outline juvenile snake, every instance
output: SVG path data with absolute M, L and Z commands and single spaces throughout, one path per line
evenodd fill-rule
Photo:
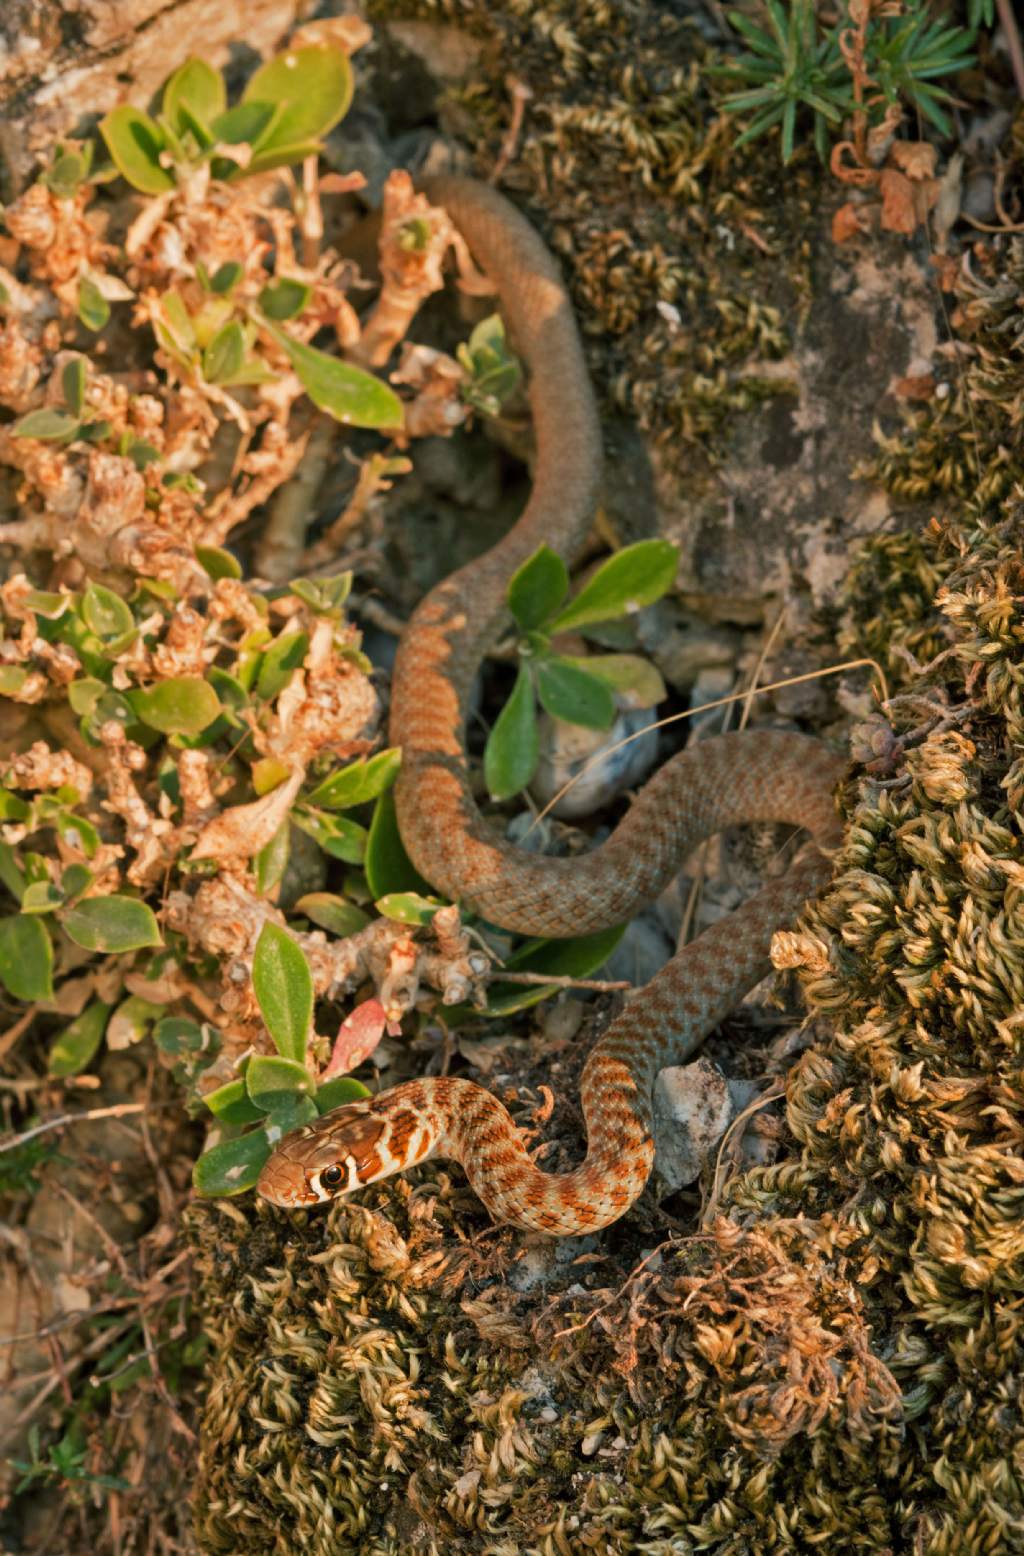
M 527 367 L 536 441 L 533 494 L 513 530 L 493 549 L 437 586 L 418 607 L 404 632 L 394 671 L 390 738 L 404 753 L 395 795 L 401 835 L 414 865 L 438 890 L 496 925 L 531 936 L 571 937 L 621 924 L 660 893 L 698 842 L 735 823 L 773 819 L 807 827 L 821 850 L 834 846 L 839 832 L 830 796 L 844 765 L 820 743 L 788 732 L 753 731 L 707 739 L 675 756 L 649 780 L 609 839 L 590 854 L 569 860 L 532 856 L 507 843 L 480 815 L 470 789 L 464 745 L 465 701 L 483 655 L 504 622 L 508 578 L 545 541 L 570 563 L 587 534 L 598 495 L 602 449 L 596 407 L 571 306 L 552 256 L 523 216 L 494 190 L 470 180 L 441 177 L 423 185 L 431 201 L 446 208 L 496 287 L 513 342 Z M 461 1162 L 470 1183 L 495 1219 L 557 1235 L 589 1233 L 619 1218 L 644 1189 L 654 1161 L 650 1098 L 658 1070 L 682 1062 L 767 970 L 770 939 L 828 879 L 825 857 L 814 849 L 737 911 L 680 951 L 646 987 L 634 994 L 588 1058 L 580 1084 L 589 1147 L 581 1167 L 559 1176 L 535 1168 L 504 1105 L 487 1090 L 460 1078 L 424 1078 L 335 1110 L 284 1138 L 261 1172 L 257 1191 L 276 1206 L 299 1207 L 329 1200 L 437 1154 Z

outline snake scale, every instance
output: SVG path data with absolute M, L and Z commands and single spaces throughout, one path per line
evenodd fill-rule
M 257 1191 L 277 1206 L 297 1208 L 323 1202 L 437 1155 L 460 1161 L 472 1186 L 496 1220 L 557 1235 L 587 1234 L 619 1218 L 642 1192 L 653 1166 L 652 1088 L 658 1070 L 682 1062 L 768 969 L 770 939 L 828 879 L 825 855 L 839 835 L 831 794 L 844 765 L 819 742 L 786 731 L 748 731 L 707 739 L 673 757 L 649 780 L 611 836 L 591 853 L 570 860 L 532 856 L 508 843 L 481 817 L 471 791 L 464 743 L 465 703 L 481 659 L 507 618 L 505 598 L 510 576 L 544 541 L 570 563 L 586 536 L 597 502 L 602 456 L 600 427 L 576 323 L 555 261 L 526 219 L 495 190 L 467 179 L 445 177 L 421 185 L 431 202 L 445 207 L 496 288 L 510 334 L 527 368 L 536 442 L 532 494 L 518 522 L 497 546 L 435 587 L 413 614 L 401 640 L 393 681 L 390 739 L 404 754 L 395 794 L 400 831 L 411 860 L 436 889 L 500 927 L 531 936 L 572 937 L 623 923 L 660 893 L 698 842 L 736 823 L 770 819 L 806 827 L 819 845 L 735 912 L 684 947 L 626 1006 L 591 1052 L 580 1081 L 588 1144 L 583 1165 L 563 1175 L 547 1174 L 533 1164 L 507 1108 L 490 1092 L 462 1078 L 418 1079 L 333 1111 L 283 1138 L 261 1173 Z

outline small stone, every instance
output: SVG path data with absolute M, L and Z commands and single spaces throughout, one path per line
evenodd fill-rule
M 540 761 L 530 789 L 535 799 L 545 806 L 576 775 L 583 774 L 551 810 L 559 818 L 577 818 L 594 813 L 622 792 L 641 783 L 657 761 L 659 748 L 658 730 L 649 727 L 657 719 L 653 709 L 622 710 L 609 731 L 599 731 L 562 722 L 544 714 L 540 721 Z M 627 746 L 619 744 L 632 734 L 636 736 Z
M 727 726 L 723 716 L 727 709 L 721 704 L 721 699 L 729 697 L 736 689 L 734 668 L 724 665 L 719 667 L 711 667 L 701 670 L 693 683 L 689 700 L 691 709 L 695 710 L 694 715 L 688 722 L 691 730 L 691 741 L 701 734 L 709 735 L 718 733 Z M 707 708 L 707 712 L 699 711 Z
M 664 928 L 653 910 L 647 910 L 631 921 L 622 938 L 601 969 L 599 976 L 608 981 L 627 981 L 637 988 L 645 986 L 661 969 L 675 952 L 675 942 Z
M 564 994 L 540 1007 L 539 1022 L 546 1044 L 554 1046 L 567 1044 L 576 1036 L 582 1021 L 585 1008 L 581 1000 L 570 995 Z
M 733 629 L 688 620 L 672 607 L 670 602 L 661 601 L 637 615 L 637 638 L 640 649 L 650 656 L 668 683 L 675 688 L 690 687 L 703 670 L 735 666 L 741 647 L 741 635 Z
M 710 1059 L 700 1058 L 692 1063 L 663 1070 L 655 1081 L 653 1105 L 656 1152 L 655 1166 L 664 1194 L 695 1182 L 735 1115 L 735 1106 L 724 1075 Z

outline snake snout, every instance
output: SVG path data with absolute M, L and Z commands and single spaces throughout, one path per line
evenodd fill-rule
M 315 1205 L 349 1193 L 381 1175 L 383 1163 L 378 1148 L 386 1123 L 370 1111 L 368 1103 L 354 1103 L 336 1109 L 285 1137 L 264 1166 L 257 1182 L 257 1192 L 272 1204 L 285 1209 Z

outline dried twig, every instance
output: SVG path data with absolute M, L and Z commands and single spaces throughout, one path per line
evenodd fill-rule
M 530 834 L 569 790 L 580 781 L 593 765 L 627 746 L 650 730 L 667 726 L 740 700 L 749 701 L 753 694 L 760 695 L 817 679 L 821 679 L 857 668 L 869 666 L 875 671 L 879 681 L 879 701 L 884 706 L 889 700 L 888 686 L 882 667 L 874 658 L 862 657 L 759 686 L 754 693 L 749 689 L 740 691 L 656 721 L 632 733 L 610 748 L 604 748 L 586 761 L 579 771 L 555 794 L 535 817 L 525 836 Z
M 996 0 L 996 8 L 1006 41 L 1015 83 L 1019 96 L 1024 100 L 1024 47 L 1014 14 L 1012 0 Z
M 110 1117 L 121 1117 L 146 1112 L 147 1103 L 126 1103 L 109 1107 L 88 1110 L 78 1113 L 63 1114 L 42 1123 L 16 1136 L 0 1141 L 0 1153 L 11 1151 L 23 1145 L 33 1138 L 70 1124 Z
M 526 972 L 509 972 L 503 970 L 494 974 L 494 981 L 516 983 L 565 989 L 579 988 L 600 992 L 617 992 L 632 989 L 633 985 L 627 981 L 612 981 L 576 978 L 563 975 L 549 975 Z

